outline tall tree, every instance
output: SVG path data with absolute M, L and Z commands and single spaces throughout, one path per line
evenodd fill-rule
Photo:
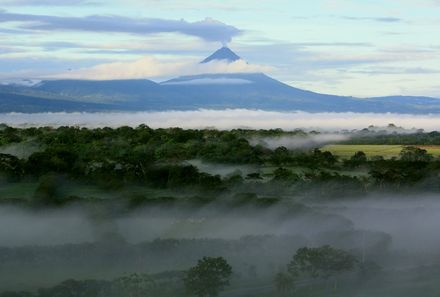
M 217 297 L 224 288 L 229 285 L 229 280 L 232 274 L 232 268 L 223 257 L 214 258 L 210 257 L 205 257 L 198 261 L 198 264 L 190 269 L 184 279 L 185 286 L 188 292 L 199 297 Z
M 326 279 L 344 272 L 353 270 L 357 261 L 355 257 L 344 250 L 336 249 L 327 245 L 322 247 L 312 248 L 305 247 L 298 249 L 292 260 L 288 265 L 288 270 L 291 275 L 299 275 L 303 274 L 308 275 L 314 278 L 321 278 Z M 337 288 L 337 282 L 335 278 L 334 287 Z

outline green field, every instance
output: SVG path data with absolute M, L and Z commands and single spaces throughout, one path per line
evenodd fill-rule
M 404 146 L 402 145 L 349 145 L 338 144 L 334 145 L 327 145 L 322 148 L 323 151 L 329 151 L 333 154 L 338 156 L 342 158 L 348 158 L 354 155 L 357 151 L 362 151 L 369 157 L 378 156 L 382 156 L 385 158 L 397 157 Z M 416 146 L 427 150 L 429 154 L 431 154 L 435 157 L 440 157 L 440 146 L 424 146 L 418 145 Z

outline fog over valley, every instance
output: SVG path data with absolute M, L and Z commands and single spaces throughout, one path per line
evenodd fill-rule
M 304 129 L 315 129 L 329 131 L 335 131 L 357 129 L 362 129 L 372 125 L 382 127 L 391 123 L 408 129 L 417 128 L 429 131 L 440 130 L 440 116 L 435 114 L 420 115 L 383 113 L 311 113 L 299 111 L 295 112 L 281 112 L 257 110 L 236 109 L 228 110 L 202 110 L 192 111 L 135 112 L 77 113 L 8 113 L 0 114 L 0 122 L 14 127 L 69 126 L 87 127 L 91 128 L 98 127 L 112 127 L 127 126 L 134 127 L 144 124 L 154 128 L 180 127 L 186 129 L 214 128 L 221 129 L 247 128 L 252 129 L 269 129 L 280 128 L 285 130 Z
M 440 77 L 439 0 L 400 1 L 322 0 L 301 1 L 199 0 L 0 0 L 0 297 L 440 297 Z

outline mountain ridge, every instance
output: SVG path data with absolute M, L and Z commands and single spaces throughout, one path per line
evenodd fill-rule
M 393 96 L 366 98 L 360 98 L 319 93 L 290 86 L 263 73 L 213 73 L 181 76 L 157 83 L 147 79 L 85 80 L 66 79 L 58 80 L 46 80 L 30 86 L 24 85 L 0 85 L 0 112 L 70 111 L 112 111 L 116 110 L 127 111 L 133 110 L 140 111 L 148 111 L 210 109 L 239 108 L 281 111 L 334 112 L 411 113 L 415 114 L 440 113 L 440 99 L 429 97 L 405 96 Z M 223 47 L 204 60 L 214 61 L 225 56 L 215 54 L 226 50 L 228 54 L 232 53 L 231 60 L 240 57 L 227 48 Z

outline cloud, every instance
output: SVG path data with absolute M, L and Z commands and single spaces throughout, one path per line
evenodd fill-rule
M 276 112 L 257 110 L 236 109 L 216 110 L 201 110 L 193 111 L 134 112 L 79 113 L 35 113 L 31 114 L 15 113 L 0 114 L 2 122 L 15 127 L 48 126 L 64 126 L 68 125 L 84 127 L 108 127 L 130 126 L 134 127 L 145 124 L 153 128 L 179 127 L 184 128 L 199 128 L 214 127 L 220 129 L 249 128 L 262 129 L 281 128 L 285 130 L 294 130 L 300 128 L 327 131 L 335 131 L 357 129 L 362 129 L 371 125 L 384 127 L 391 123 L 409 129 L 414 128 L 422 128 L 428 131 L 440 131 L 440 115 L 419 115 L 384 113 L 333 113 L 283 112 Z
M 262 11 L 266 12 L 270 9 L 275 9 L 277 5 L 266 5 L 265 1 L 257 1 L 243 0 L 239 1 L 227 0 L 193 0 L 189 1 L 175 0 L 114 0 L 125 5 L 129 4 L 137 6 L 141 8 L 150 8 L 151 6 L 160 7 L 160 8 L 168 11 L 172 10 L 185 11 L 219 11 L 232 12 L 243 11 L 247 12 L 252 11 Z
M 17 49 L 8 47 L 4 47 L 0 46 L 0 55 L 6 54 L 19 52 L 21 50 Z
M 72 48 L 85 48 L 85 46 L 81 44 L 72 42 L 55 41 L 53 42 L 45 42 L 39 45 L 41 46 L 48 50 Z
M 11 13 L 4 11 L 0 11 L 0 22 L 25 22 L 18 27 L 25 29 L 40 31 L 66 30 L 71 31 L 127 33 L 145 35 L 159 33 L 177 33 L 200 38 L 206 41 L 216 41 L 224 43 L 230 42 L 233 37 L 242 33 L 242 31 L 234 27 L 210 18 L 206 18 L 202 21 L 190 22 L 183 20 L 173 20 L 150 18 L 134 18 L 112 15 L 96 15 L 81 17 L 66 17 L 43 15 L 25 14 Z
M 250 81 L 250 80 L 234 78 L 228 78 L 224 77 L 226 78 L 205 78 L 195 79 L 184 81 L 174 81 L 161 83 L 164 85 L 232 85 L 251 84 L 255 82 Z
M 392 17 L 360 17 L 344 16 L 340 16 L 339 18 L 347 20 L 358 21 L 371 21 L 388 23 L 392 23 L 401 22 L 402 20 L 403 19 Z
M 370 47 L 374 46 L 370 43 L 360 42 L 305 42 L 303 43 L 293 43 L 289 44 L 292 46 L 301 47 Z
M 83 4 L 92 4 L 92 2 L 88 0 L 0 0 L 0 4 L 2 5 L 13 6 L 73 6 Z
M 404 48 L 394 47 L 396 48 L 383 49 L 372 52 L 367 52 L 363 53 L 359 52 L 348 52 L 348 51 L 337 53 L 317 52 L 307 61 L 317 63 L 323 67 L 333 67 L 353 65 L 386 63 L 391 62 L 405 62 L 429 60 L 435 59 L 438 57 L 438 53 L 432 50 L 420 48 Z
M 200 39 L 193 40 L 189 42 L 176 43 L 176 39 L 169 38 L 169 36 L 157 36 L 152 36 L 137 38 L 135 37 L 124 40 L 107 41 L 95 40 L 84 40 L 80 42 L 62 41 L 49 41 L 33 44 L 34 47 L 37 47 L 45 51 L 75 50 L 76 53 L 83 54 L 113 55 L 113 60 L 121 57 L 115 55 L 137 55 L 137 59 L 148 54 L 172 56 L 192 56 L 190 57 L 200 56 L 200 60 L 204 56 L 208 55 L 213 49 L 211 43 L 207 49 L 207 43 Z M 28 44 L 21 42 L 8 43 L 16 46 L 29 46 Z
M 64 72 L 51 77 L 54 78 L 96 79 L 97 80 L 120 79 L 143 78 L 155 78 L 185 75 L 191 75 L 207 73 L 244 73 L 267 72 L 273 71 L 272 67 L 261 65 L 251 65 L 242 60 L 238 60 L 232 63 L 221 61 L 214 61 L 210 63 L 200 64 L 195 61 L 186 61 L 182 60 L 170 61 L 165 61 L 157 59 L 151 56 L 147 56 L 138 60 L 127 62 L 118 62 L 106 63 L 86 68 Z
M 398 67 L 376 67 L 375 69 L 369 70 L 360 70 L 348 71 L 351 73 L 367 74 L 371 75 L 386 74 L 398 75 L 405 74 L 436 74 L 440 73 L 440 69 L 427 68 L 419 67 L 406 68 Z
M 358 17 L 352 16 L 330 15 L 315 15 L 313 16 L 294 16 L 293 19 L 298 20 L 312 20 L 324 18 L 335 18 L 344 20 L 357 21 L 369 21 L 387 23 L 396 23 L 404 21 L 402 20 L 404 19 L 393 17 L 374 17 L 370 16 Z

